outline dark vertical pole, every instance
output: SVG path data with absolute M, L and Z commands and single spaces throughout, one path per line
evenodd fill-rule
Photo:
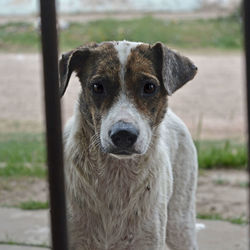
M 56 15 L 55 0 L 40 0 L 41 22 L 41 31 L 43 62 L 44 79 L 45 101 L 46 120 L 47 142 L 47 150 L 48 172 L 50 196 L 51 221 L 52 243 L 52 250 L 67 250 L 67 238 L 66 215 L 65 202 L 64 183 L 63 160 L 62 133 L 61 130 L 61 118 L 60 101 L 58 87 L 58 61 L 57 40 Z
M 247 102 L 248 130 L 248 171 L 249 181 L 250 179 L 250 1 L 248 0 L 244 0 L 243 7 L 244 13 L 243 11 L 244 19 L 245 46 L 245 50 L 246 70 L 246 82 L 247 98 Z M 248 208 L 250 211 L 250 185 L 248 185 Z M 250 250 L 250 230 L 249 228 L 248 235 L 248 247 Z

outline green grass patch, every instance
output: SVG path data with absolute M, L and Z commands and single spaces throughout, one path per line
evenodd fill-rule
M 27 23 L 24 22 L 20 23 L 11 23 L 5 24 L 0 26 L 0 50 L 4 51 L 8 50 L 13 51 L 17 51 L 21 50 L 26 51 L 37 51 L 39 48 L 39 44 L 40 44 L 38 32 L 36 32 L 36 31 L 31 23 Z
M 239 182 L 235 185 L 238 187 L 244 188 L 248 188 L 249 184 L 248 180 L 247 182 Z
M 142 18 L 126 20 L 106 19 L 94 21 L 87 23 L 71 23 L 67 29 L 59 32 L 60 46 L 62 50 L 67 50 L 92 41 L 100 42 L 107 40 L 124 40 L 139 41 L 151 43 L 161 41 L 167 44 L 171 47 L 190 49 L 208 48 L 225 49 L 242 49 L 242 31 L 240 18 L 233 15 L 228 17 L 214 19 L 180 20 L 162 20 L 154 18 L 150 16 L 146 16 Z M 36 51 L 39 47 L 39 32 L 34 28 L 32 24 L 26 23 L 11 23 L 0 26 L 0 50 L 5 51 Z
M 17 134 L 0 135 L 0 176 L 9 177 L 27 176 L 44 177 L 46 176 L 46 159 L 44 135 L 42 134 L 16 133 Z M 219 141 L 201 141 L 195 142 L 197 148 L 199 165 L 200 169 L 230 168 L 239 169 L 245 169 L 247 162 L 247 152 L 246 145 L 242 143 L 237 143 L 230 140 L 221 140 Z
M 45 149 L 44 136 L 41 134 L 23 134 L 17 133 L 19 134 L 0 135 L 0 176 L 4 176 L 8 177 L 15 176 L 30 176 L 43 177 L 46 175 L 45 160 Z
M 231 218 L 223 218 L 221 215 L 217 214 L 197 214 L 197 218 L 199 219 L 212 220 L 216 220 L 225 221 L 229 222 L 233 224 L 244 225 L 248 223 L 247 220 L 241 217 Z
M 231 140 L 221 140 L 219 141 L 196 141 L 195 144 L 197 149 L 198 155 L 199 168 L 204 169 L 226 168 L 230 167 L 231 168 L 242 169 L 246 167 L 247 161 L 247 146 L 243 143 L 238 143 Z
M 47 244 L 43 243 L 45 244 L 35 244 L 22 242 L 18 242 L 14 240 L 9 239 L 9 240 L 0 241 L 0 245 L 9 245 L 13 246 L 28 247 L 28 249 L 27 250 L 31 247 L 42 248 L 46 248 L 46 249 L 50 248 Z
M 47 209 L 49 208 L 49 206 L 48 202 L 32 201 L 32 200 L 30 201 L 22 202 L 17 206 L 20 208 L 24 210 L 32 210 Z

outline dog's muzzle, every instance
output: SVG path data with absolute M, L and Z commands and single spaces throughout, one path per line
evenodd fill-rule
M 138 129 L 131 123 L 128 123 L 123 121 L 119 121 L 112 126 L 109 132 L 109 136 L 114 146 L 111 153 L 121 155 L 132 155 L 130 154 L 136 153 L 133 146 L 137 140 L 139 133 Z

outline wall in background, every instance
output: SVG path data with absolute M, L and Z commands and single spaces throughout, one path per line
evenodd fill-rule
M 228 8 L 235 4 L 240 3 L 240 0 L 135 0 L 137 1 L 131 0 L 72 0 L 57 0 L 59 12 L 64 13 L 96 12 L 117 11 L 159 11 L 182 12 L 188 12 L 200 9 L 205 6 L 210 6 Z M 36 14 L 38 10 L 38 0 L 0 0 L 0 15 L 25 15 Z

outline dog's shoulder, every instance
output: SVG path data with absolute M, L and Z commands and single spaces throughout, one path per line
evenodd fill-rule
M 63 136 L 64 140 L 64 144 L 65 144 L 70 140 L 72 140 L 72 136 L 78 131 L 80 130 L 81 124 L 81 114 L 79 108 L 79 104 L 80 103 L 76 102 L 74 107 L 74 111 L 72 116 L 68 119 L 64 127 Z
M 63 135 L 64 149 L 64 150 L 66 154 L 66 158 L 68 157 L 67 154 L 68 152 L 72 152 L 73 147 L 75 150 L 76 148 L 77 143 L 78 145 L 77 138 L 79 138 L 75 135 L 78 134 L 80 130 L 81 132 L 81 115 L 79 109 L 78 110 L 79 104 L 77 103 L 76 102 L 73 115 L 66 123 L 64 127 Z
M 183 121 L 169 108 L 168 109 L 168 110 L 164 120 L 165 126 L 169 135 L 175 136 L 181 140 L 192 140 L 190 133 L 187 127 Z
M 196 151 L 192 137 L 187 127 L 183 121 L 170 109 L 169 108 L 163 122 L 162 131 L 159 133 L 161 134 L 165 144 L 168 149 L 170 156 L 171 159 L 175 159 L 177 157 L 181 155 L 185 157 L 189 157 L 193 159 L 197 158 L 196 157 Z

